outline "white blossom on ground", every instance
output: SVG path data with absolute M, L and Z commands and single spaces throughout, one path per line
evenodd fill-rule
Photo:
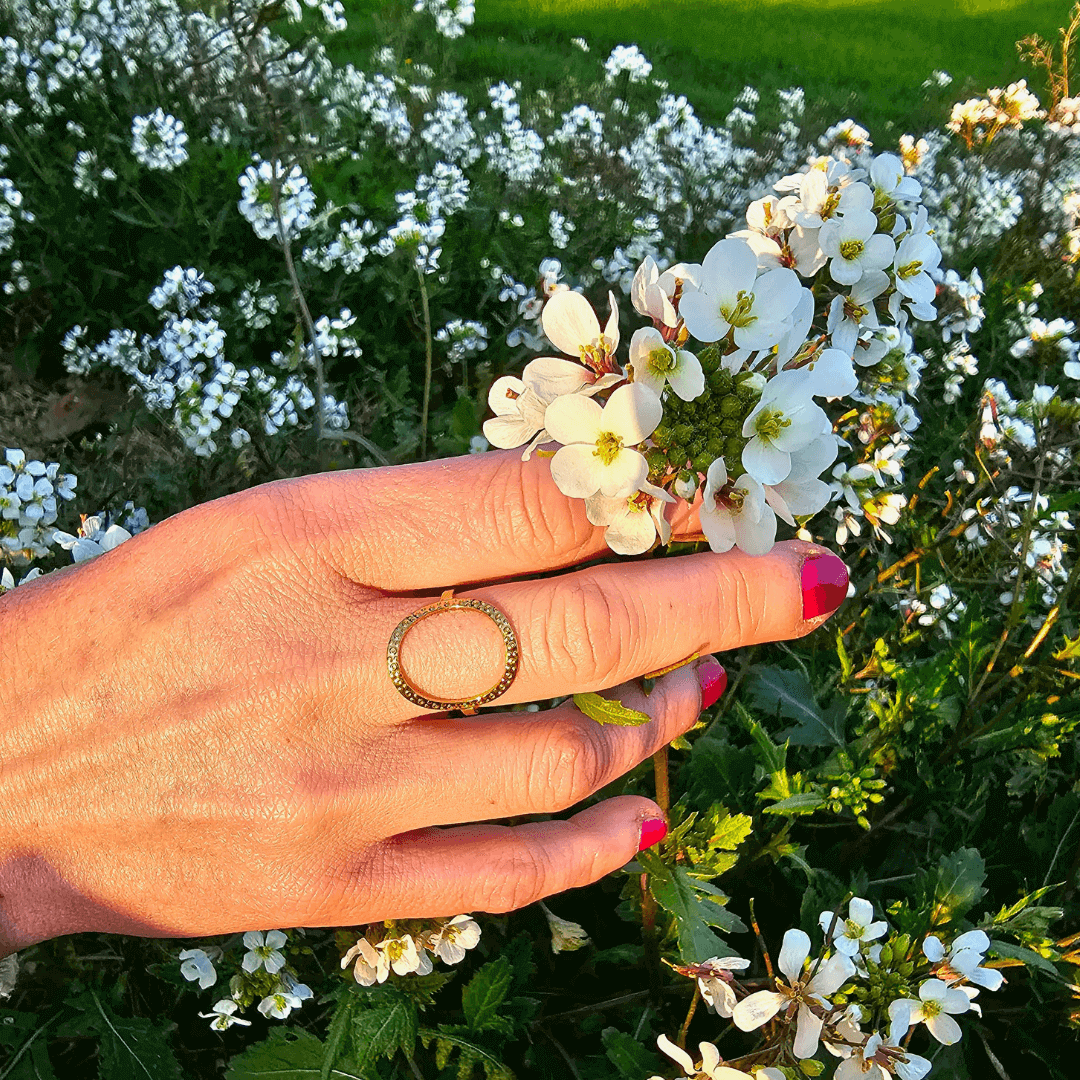
M 204 950 L 200 949 L 182 950 L 178 956 L 181 962 L 181 974 L 189 981 L 198 981 L 200 989 L 204 990 L 214 985 L 217 979 L 217 974 L 211 959 Z
M 160 107 L 148 116 L 136 116 L 132 123 L 132 153 L 140 163 L 153 170 L 171 171 L 186 161 L 189 155 L 186 147 L 188 136 L 181 121 L 165 113 Z
M 211 1019 L 210 1027 L 214 1030 L 223 1031 L 227 1030 L 234 1025 L 251 1026 L 251 1022 L 235 1015 L 239 1007 L 238 1003 L 230 998 L 224 998 L 213 1004 L 211 1012 L 197 1014 L 202 1018 Z
M 242 962 L 243 970 L 251 973 L 263 968 L 270 974 L 275 974 L 283 968 L 286 962 L 284 954 L 280 951 L 287 943 L 289 937 L 281 930 L 272 930 L 264 934 L 261 930 L 244 933 L 243 943 L 247 950 Z

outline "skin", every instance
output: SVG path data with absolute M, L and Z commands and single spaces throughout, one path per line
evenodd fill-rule
M 800 636 L 824 620 L 803 621 L 799 570 L 810 547 L 791 541 L 756 559 L 736 552 L 576 567 L 606 553 L 602 530 L 587 523 L 583 504 L 557 492 L 547 462 L 511 452 L 281 481 L 187 510 L 92 561 L 43 578 L 0 597 L 0 799 L 0 955 L 53 936 L 88 931 L 189 938 L 277 926 L 358 924 L 377 920 L 513 910 L 559 891 L 593 882 L 634 857 L 643 821 L 663 816 L 653 801 L 632 795 L 608 799 L 568 817 L 506 827 L 492 819 L 558 813 L 589 797 L 693 725 L 700 711 L 700 683 L 693 664 L 661 677 L 648 697 L 634 679 L 699 653 Z M 521 669 L 505 696 L 473 718 L 419 710 L 396 692 L 386 672 L 385 645 L 397 622 L 446 588 L 493 603 L 508 615 L 521 645 Z M 495 625 L 476 612 L 448 612 L 420 622 L 406 637 L 401 660 L 409 679 L 431 696 L 452 700 L 486 691 L 501 675 L 504 645 Z M 568 701 L 549 711 L 509 714 L 498 707 L 599 689 L 654 718 L 637 728 L 597 725 Z M 697 531 L 692 517 L 676 527 Z

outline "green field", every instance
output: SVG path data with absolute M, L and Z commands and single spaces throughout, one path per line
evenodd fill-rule
M 721 119 L 739 90 L 748 83 L 762 90 L 799 85 L 805 87 L 809 104 L 819 104 L 833 117 L 851 116 L 876 131 L 893 133 L 922 124 L 937 125 L 944 103 L 1026 75 L 1038 92 L 1042 90 L 1042 79 L 1019 59 L 1014 42 L 1033 32 L 1055 39 L 1073 0 L 477 0 L 476 24 L 468 34 L 465 64 L 475 65 L 475 75 L 551 83 L 568 78 L 587 78 L 615 43 L 637 43 L 655 64 L 656 73 L 670 80 L 672 89 L 686 93 L 706 118 Z M 364 33 L 362 13 L 387 6 L 367 0 L 347 3 L 355 25 L 349 35 Z M 952 74 L 956 83 L 944 91 L 922 89 L 922 83 L 935 68 Z M 571 37 L 584 37 L 594 46 L 589 57 L 569 45 Z

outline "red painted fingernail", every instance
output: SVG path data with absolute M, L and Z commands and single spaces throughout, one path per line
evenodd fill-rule
M 847 596 L 849 577 L 847 568 L 841 559 L 829 552 L 821 551 L 809 555 L 803 563 L 801 581 L 803 601 L 803 620 L 810 620 L 833 613 Z
M 701 690 L 701 709 L 704 710 L 716 703 L 723 694 L 727 686 L 727 674 L 722 665 L 713 657 L 708 656 L 699 661 L 696 670 Z
M 646 819 L 641 826 L 638 851 L 642 851 L 660 842 L 666 836 L 668 829 L 666 822 L 662 818 Z

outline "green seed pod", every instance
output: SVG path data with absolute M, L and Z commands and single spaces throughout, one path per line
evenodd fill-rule
M 651 437 L 656 446 L 667 449 L 673 442 L 673 433 L 671 429 L 667 424 L 661 423 L 653 432 Z
M 713 344 L 705 347 L 697 354 L 698 359 L 706 375 L 715 372 L 719 369 L 720 359 L 719 349 L 717 345 Z
M 810 1077 L 816 1077 L 821 1075 L 825 1067 L 822 1062 L 812 1058 L 808 1058 L 800 1061 L 798 1066 L 801 1072 Z
M 692 456 L 691 463 L 694 470 L 701 473 L 706 473 L 714 458 L 707 450 L 702 450 L 701 452 Z
M 677 443 L 684 446 L 689 445 L 694 439 L 695 433 L 693 427 L 685 423 L 679 423 L 674 430 L 674 436 Z
M 725 439 L 714 435 L 709 437 L 706 443 L 706 449 L 714 459 L 723 455 L 725 448 Z
M 895 956 L 902 959 L 907 955 L 911 947 L 911 939 L 909 934 L 903 934 L 896 937 L 892 943 L 893 951 Z
M 667 456 L 664 450 L 658 447 L 654 447 L 644 452 L 650 475 L 658 475 L 664 471 L 668 464 Z
M 730 394 L 723 397 L 720 403 L 720 415 L 725 418 L 737 416 L 741 418 L 743 415 L 744 407 L 737 395 Z
M 720 430 L 723 435 L 729 437 L 738 436 L 741 430 L 742 422 L 740 417 L 730 417 L 721 421 L 720 426 Z
M 911 961 L 905 961 L 899 965 L 898 970 L 901 975 L 905 977 L 910 977 L 915 967 Z

